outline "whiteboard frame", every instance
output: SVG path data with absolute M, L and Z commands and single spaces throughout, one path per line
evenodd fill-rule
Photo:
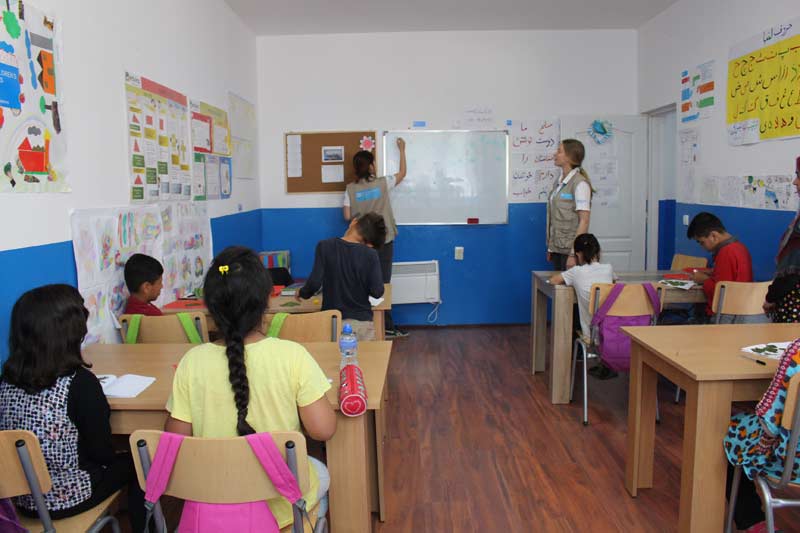
M 382 160 L 383 176 L 387 175 L 386 141 L 387 134 L 420 133 L 424 132 L 431 133 L 505 133 L 506 154 L 505 177 L 505 195 L 506 201 L 505 218 L 505 222 L 496 222 L 471 224 L 467 222 L 439 222 L 417 223 L 397 223 L 398 226 L 451 226 L 458 225 L 479 226 L 500 225 L 509 224 L 509 219 L 508 208 L 509 204 L 508 200 L 510 169 L 510 155 L 509 151 L 510 137 L 510 131 L 507 129 L 472 130 L 466 129 L 407 129 L 403 130 L 386 130 L 382 132 L 381 152 Z

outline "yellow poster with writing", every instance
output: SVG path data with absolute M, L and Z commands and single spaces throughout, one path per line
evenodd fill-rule
M 756 37 L 738 45 L 731 50 L 728 72 L 728 81 L 726 98 L 729 141 L 732 145 L 749 144 L 769 140 L 800 136 L 800 32 L 800 19 L 768 30 Z

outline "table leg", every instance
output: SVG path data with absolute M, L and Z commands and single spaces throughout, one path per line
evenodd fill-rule
M 722 445 L 730 420 L 733 389 L 732 381 L 707 381 L 697 383 L 687 390 L 683 442 L 679 523 L 679 532 L 696 533 L 723 530 L 726 506 L 726 486 L 727 462 Z
M 381 341 L 385 340 L 385 318 L 384 311 L 380 310 L 373 310 L 373 319 L 375 332 L 375 336 L 377 341 Z
M 564 404 L 569 403 L 570 390 L 573 308 L 570 291 L 564 290 L 556 290 L 553 298 L 552 317 L 552 342 L 550 366 L 550 380 L 551 402 L 555 404 Z
M 327 458 L 331 481 L 329 493 L 330 503 L 331 531 L 338 533 L 369 533 L 371 529 L 370 498 L 370 487 L 368 479 L 367 423 L 368 419 L 367 415 L 351 418 L 338 415 L 337 430 L 333 437 L 327 444 Z
M 632 497 L 636 497 L 639 488 L 651 488 L 653 483 L 653 471 L 655 428 L 656 395 L 658 376 L 655 370 L 646 364 L 643 360 L 647 354 L 647 349 L 636 343 L 631 344 L 631 359 L 629 393 L 627 445 L 625 482 L 626 488 Z
M 532 353 L 532 374 L 545 371 L 546 346 L 547 334 L 547 304 L 548 298 L 543 292 L 539 290 L 539 282 L 535 275 L 532 274 L 532 302 L 531 335 L 530 342 Z

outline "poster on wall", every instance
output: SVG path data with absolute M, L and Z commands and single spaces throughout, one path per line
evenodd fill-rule
M 190 104 L 192 123 L 192 139 L 194 150 L 207 153 L 213 153 L 219 155 L 231 155 L 230 127 L 228 113 L 224 110 L 203 102 L 191 100 Z M 196 129 L 195 124 L 199 125 Z
M 189 144 L 189 119 L 188 102 L 186 96 L 172 89 L 141 76 L 126 72 L 125 82 L 129 145 L 130 198 L 134 202 L 156 202 L 160 200 L 190 200 L 192 193 L 191 166 L 191 148 Z
M 509 203 L 546 202 L 554 182 L 560 177 L 561 171 L 553 163 L 560 141 L 560 120 L 554 117 L 548 119 L 514 120 L 506 121 L 510 131 Z
M 254 105 L 248 101 L 232 92 L 228 92 L 229 102 L 231 136 L 250 141 L 255 141 L 257 132 L 256 109 Z
M 727 104 L 727 123 L 729 144 L 734 145 L 754 144 L 762 141 L 800 137 L 800 103 L 797 99 L 800 67 L 800 17 L 780 23 L 736 44 L 729 50 Z
M 186 202 L 171 202 L 166 204 L 138 205 L 122 208 L 75 210 L 71 215 L 72 239 L 78 277 L 78 286 L 90 313 L 87 325 L 89 331 L 85 341 L 88 344 L 99 342 L 111 343 L 119 341 L 118 318 L 123 312 L 129 295 L 123 278 L 125 261 L 134 253 L 143 253 L 159 259 L 164 268 L 162 294 L 155 304 L 160 307 L 189 294 L 202 285 L 205 270 L 210 262 L 212 251 L 210 225 L 205 205 Z
M 0 163 L 3 171 L 0 180 L 0 193 L 32 193 L 67 192 L 71 190 L 67 181 L 66 156 L 66 134 L 62 127 L 60 100 L 60 40 L 55 19 L 46 16 L 31 4 L 18 0 L 3 3 L 3 24 L 0 31 Z
M 712 60 L 688 70 L 684 70 L 681 74 L 680 120 L 683 125 L 702 119 L 706 119 L 710 117 L 713 111 L 715 103 L 715 89 L 714 68 L 715 62 Z
M 693 196 L 684 200 L 693 203 L 700 203 L 708 205 L 717 205 L 755 209 L 793 211 L 797 210 L 797 198 L 792 183 L 794 175 L 772 175 L 758 176 L 748 175 L 746 176 L 705 176 L 699 179 L 693 189 Z

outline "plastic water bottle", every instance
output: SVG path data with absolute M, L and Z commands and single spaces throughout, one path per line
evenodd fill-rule
M 341 357 L 340 366 L 340 370 L 344 368 L 348 365 L 358 365 L 357 354 L 357 337 L 350 324 L 345 324 L 340 335 L 339 345 Z
M 358 365 L 357 354 L 357 338 L 350 324 L 345 324 L 340 337 L 339 344 L 341 357 L 340 366 L 339 406 L 341 411 L 345 416 L 354 417 L 365 413 L 367 409 L 367 393 L 363 373 Z

